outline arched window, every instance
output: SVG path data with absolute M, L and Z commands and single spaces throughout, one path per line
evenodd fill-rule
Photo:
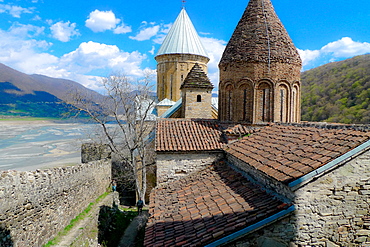
M 202 101 L 201 96 L 202 95 L 197 95 L 197 102 L 201 102 Z
M 233 87 L 232 85 L 228 85 L 227 87 L 226 85 L 226 91 L 225 99 L 226 105 L 225 103 L 226 109 L 226 120 L 231 121 L 233 116 L 232 113 L 233 95 Z
M 271 122 L 272 120 L 272 92 L 272 88 L 270 84 L 266 82 L 261 82 L 257 89 L 257 105 L 256 120 L 259 122 Z
M 165 87 L 165 76 L 162 76 L 162 80 L 161 91 L 161 95 L 163 99 L 166 98 Z
M 173 74 L 171 74 L 170 77 L 170 100 L 173 100 Z
M 238 97 L 237 95 L 238 104 L 236 105 L 238 114 L 238 120 L 248 122 L 252 122 L 252 107 L 253 93 L 252 82 L 248 81 L 245 82 L 239 86 L 238 91 Z
M 287 86 L 282 84 L 278 88 L 278 95 L 279 103 L 278 101 L 279 107 L 279 116 L 278 120 L 281 122 L 289 122 L 289 91 Z
M 293 87 L 292 94 L 292 121 L 295 122 L 299 122 L 299 110 L 300 105 L 299 98 L 299 87 L 298 85 L 294 85 Z

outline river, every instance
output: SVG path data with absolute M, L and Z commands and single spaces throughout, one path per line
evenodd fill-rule
M 0 170 L 8 170 L 31 171 L 37 169 L 43 169 L 58 166 L 62 166 L 80 163 L 81 144 L 88 141 L 94 127 L 92 124 L 72 123 L 56 123 L 45 121 L 31 121 L 27 122 L 19 121 L 14 121 L 10 122 L 4 121 L 0 121 Z

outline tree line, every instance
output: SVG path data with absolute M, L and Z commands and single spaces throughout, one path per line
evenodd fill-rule
M 302 73 L 302 121 L 327 122 L 333 122 L 349 124 L 370 124 L 370 55 L 363 55 L 339 62 L 331 63 L 318 67 Z

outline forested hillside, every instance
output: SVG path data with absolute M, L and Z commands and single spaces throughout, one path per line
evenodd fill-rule
M 302 121 L 320 121 L 344 123 L 355 123 L 370 124 L 370 55 L 363 55 L 339 62 L 332 63 L 321 66 L 302 73 Z
M 46 92 L 40 91 L 36 91 L 31 94 L 23 94 L 20 89 L 16 87 L 12 84 L 7 82 L 0 82 L 0 118 L 17 117 L 36 117 L 61 118 L 69 116 L 72 109 L 71 107 L 65 104 L 59 99 L 53 95 Z
M 73 109 L 74 108 L 62 102 L 69 100 L 68 99 L 72 96 L 71 92 L 78 92 L 82 95 L 88 95 L 95 102 L 101 102 L 104 97 L 98 93 L 84 87 L 80 84 L 76 82 L 68 80 L 48 77 L 41 75 L 28 75 L 15 70 L 5 65 L 0 63 L 0 118 L 23 117 L 44 117 L 61 118 L 68 117 Z M 79 116 L 84 116 L 83 114 Z

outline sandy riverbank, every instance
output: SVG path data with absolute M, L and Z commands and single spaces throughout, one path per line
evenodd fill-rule
M 40 120 L 36 119 L 34 120 L 25 120 L 19 119 L 15 120 L 11 119 L 7 120 L 8 119 L 0 119 L 0 125 L 31 125 L 42 124 L 46 125 L 65 124 L 72 124 L 76 123 L 81 124 L 85 123 L 85 122 L 72 119 L 73 120 Z
M 21 121 L 7 120 L 1 120 L 0 123 L 0 125 L 26 125 L 39 124 L 50 125 L 55 124 L 59 124 L 56 122 L 47 120 L 43 120 L 27 121 L 28 120 L 24 121 L 20 120 Z
M 37 121 L 0 121 L 0 170 L 27 170 L 42 169 L 46 167 L 51 167 L 68 165 L 80 163 L 80 148 L 82 144 L 88 140 L 88 133 L 91 131 L 92 125 L 81 124 L 65 121 L 59 121 L 39 120 Z

